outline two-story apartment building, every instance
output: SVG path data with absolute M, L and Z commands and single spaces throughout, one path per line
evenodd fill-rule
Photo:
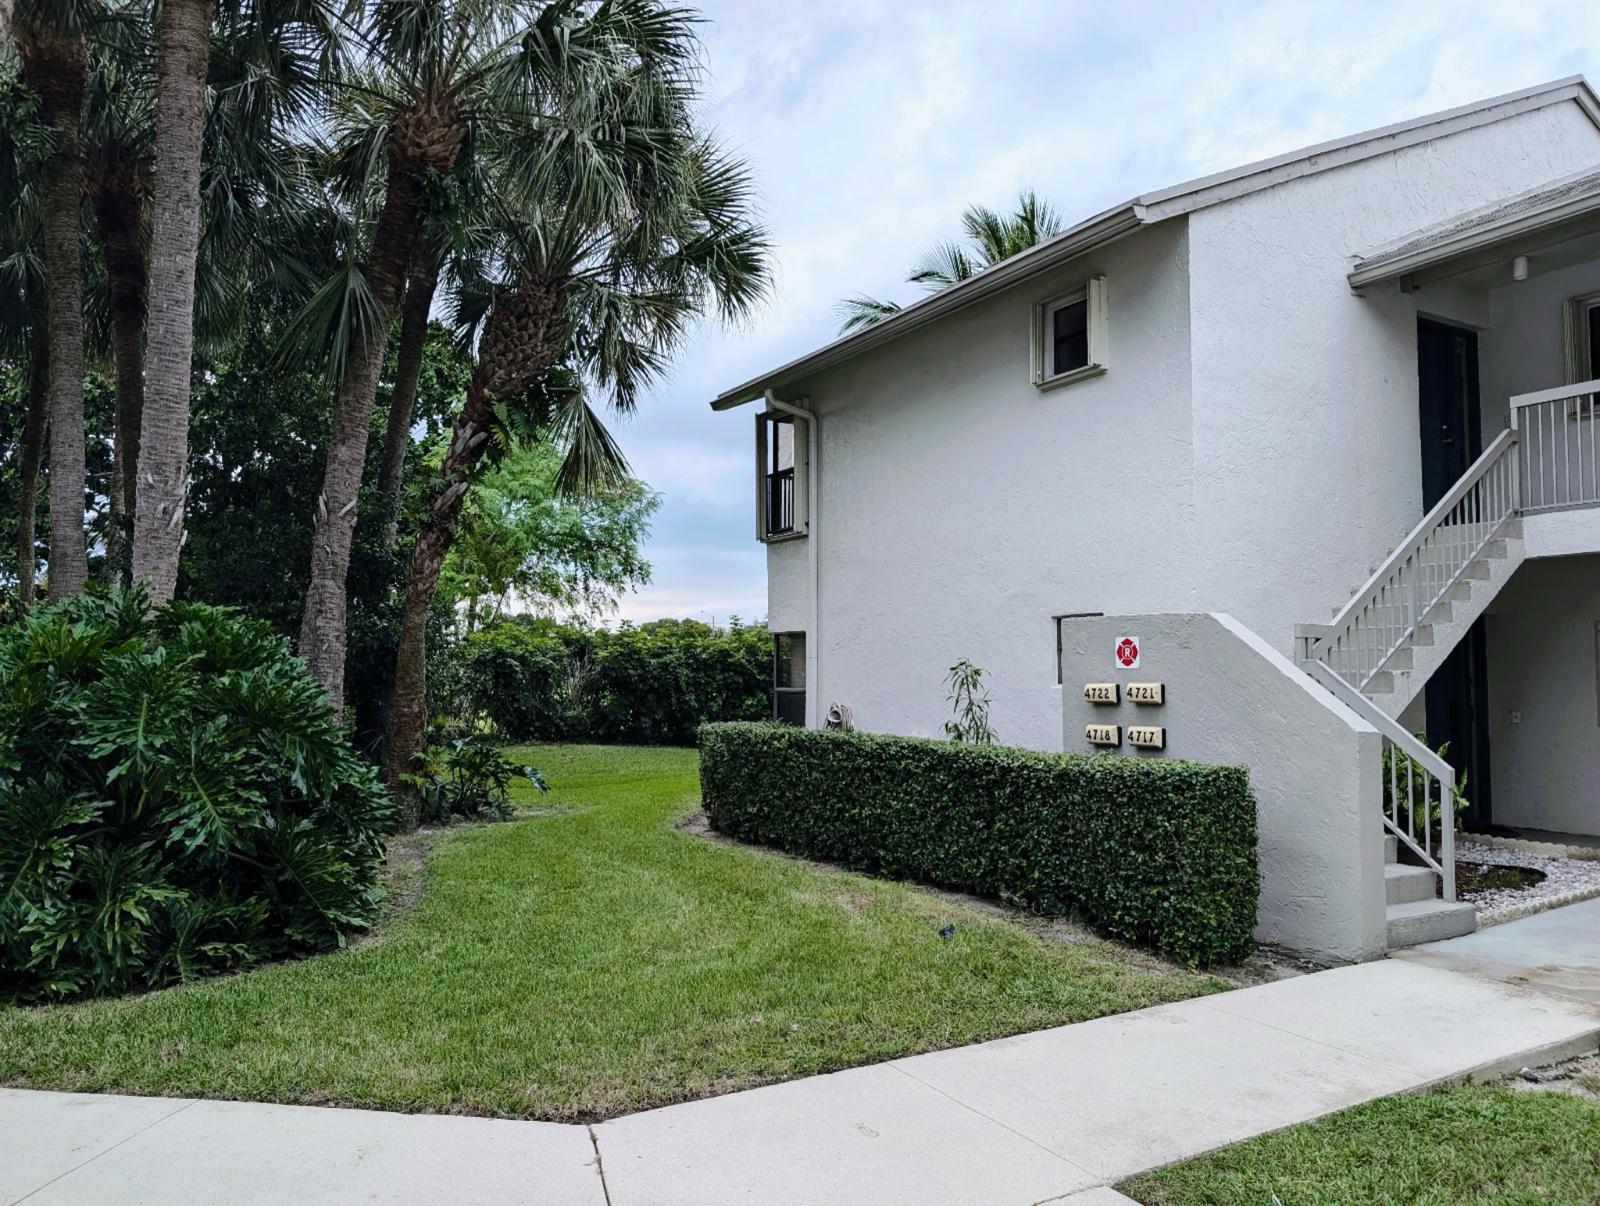
M 1263 793 L 1263 937 L 1346 958 L 1471 926 L 1471 908 L 1454 904 L 1448 833 L 1409 832 L 1384 749 L 1415 757 L 1436 794 L 1464 786 L 1471 825 L 1600 834 L 1600 415 L 1600 101 L 1577 77 L 1336 141 L 1135 198 L 867 328 L 722 393 L 714 407 L 755 407 L 757 533 L 767 546 L 777 716 L 819 726 L 838 702 L 862 729 L 935 736 L 948 713 L 942 678 L 962 656 L 987 670 L 1000 739 L 1045 750 L 1085 749 L 1078 649 L 1084 622 L 1116 629 L 1118 617 L 1227 615 L 1267 651 L 1273 675 L 1292 675 L 1354 740 L 1347 770 L 1361 797 L 1347 829 L 1315 838 L 1321 846 L 1352 844 L 1343 861 L 1303 839 L 1324 800 L 1265 789 L 1272 766 L 1318 741 L 1272 716 L 1254 722 L 1251 766 Z M 1232 757 L 1236 751 L 1175 740 L 1160 756 Z M 1346 870 L 1314 885 L 1305 869 L 1322 856 Z M 1414 730 L 1448 758 L 1426 758 Z

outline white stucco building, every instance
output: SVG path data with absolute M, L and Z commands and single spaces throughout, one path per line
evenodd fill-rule
M 767 547 L 777 715 L 816 726 L 840 702 L 860 729 L 936 736 L 949 713 L 943 676 L 959 657 L 986 669 L 1001 741 L 1048 750 L 1086 750 L 1086 723 L 1162 725 L 1166 750 L 1122 752 L 1249 762 L 1262 806 L 1262 938 L 1347 959 L 1472 925 L 1471 907 L 1454 904 L 1449 840 L 1409 825 L 1384 781 L 1386 748 L 1420 758 L 1436 794 L 1465 771 L 1470 827 L 1600 834 L 1600 428 L 1593 391 L 1600 376 L 1600 102 L 1576 77 L 1337 141 L 1136 198 L 869 327 L 723 393 L 712 405 L 756 410 L 756 528 Z M 1085 680 L 1165 680 L 1165 710 L 1086 703 Z M 1111 640 L 1146 627 L 1140 669 L 1113 667 Z M 1449 746 L 1448 763 L 1429 758 L 1408 731 Z

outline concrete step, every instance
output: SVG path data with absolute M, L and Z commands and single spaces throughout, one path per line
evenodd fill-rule
M 1393 834 L 1386 834 L 1384 838 L 1384 861 L 1386 865 L 1396 863 L 1398 856 L 1398 837 Z
M 1472 905 L 1461 902 L 1449 903 L 1439 900 L 1423 900 L 1389 905 L 1386 910 L 1388 948 L 1391 950 L 1456 937 L 1476 930 L 1476 912 Z
M 1487 561 L 1481 558 L 1475 558 L 1463 568 L 1463 578 L 1470 581 L 1486 581 L 1491 578 L 1492 570 Z
M 1428 868 L 1404 865 L 1397 863 L 1386 863 L 1385 873 L 1386 905 L 1392 905 L 1433 900 L 1437 897 L 1438 880 L 1435 873 Z
M 1399 648 L 1387 658 L 1383 664 L 1385 669 L 1392 672 L 1397 671 L 1409 670 L 1413 668 L 1413 655 L 1411 645 L 1407 643 Z
M 1480 555 L 1492 559 L 1503 559 L 1507 554 L 1507 541 L 1503 538 L 1493 538 L 1486 543 Z

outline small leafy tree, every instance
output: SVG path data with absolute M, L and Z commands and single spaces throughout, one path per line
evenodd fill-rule
M 990 696 L 983 685 L 984 671 L 963 657 L 951 667 L 945 682 L 949 690 L 948 699 L 952 706 L 954 718 L 943 725 L 943 732 L 953 741 L 982 745 L 996 744 L 997 736 L 989 721 Z

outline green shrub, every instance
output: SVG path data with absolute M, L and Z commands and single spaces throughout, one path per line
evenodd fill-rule
M 699 730 L 703 802 L 714 828 L 731 836 L 866 871 L 994 897 L 1051 914 L 1075 914 L 1107 933 L 1200 966 L 1236 960 L 1251 950 L 1258 893 L 1255 805 L 1244 768 L 1110 755 L 1059 755 L 910 738 L 824 732 L 770 724 L 711 724 Z
M 224 609 L 180 602 L 152 612 L 142 591 L 83 596 L 34 610 L 24 624 L 0 634 L 0 994 L 33 998 L 124 992 L 339 945 L 347 931 L 371 924 L 379 901 L 378 873 L 391 806 L 371 767 L 343 739 L 320 688 L 269 625 Z
M 514 810 L 509 793 L 511 781 L 521 775 L 543 794 L 548 788 L 540 772 L 531 766 L 519 766 L 509 761 L 489 737 L 471 734 L 428 747 L 419 758 L 417 769 L 403 777 L 408 788 L 416 793 L 419 820 L 424 823 L 448 823 L 459 820 L 509 820 Z
M 766 628 L 732 623 L 724 629 L 693 621 L 665 620 L 607 631 L 536 620 L 501 622 L 467 636 L 429 661 L 430 711 L 465 719 L 483 716 L 511 740 L 569 740 L 635 744 L 692 744 L 696 727 L 706 721 L 763 719 L 771 714 L 771 647 Z

